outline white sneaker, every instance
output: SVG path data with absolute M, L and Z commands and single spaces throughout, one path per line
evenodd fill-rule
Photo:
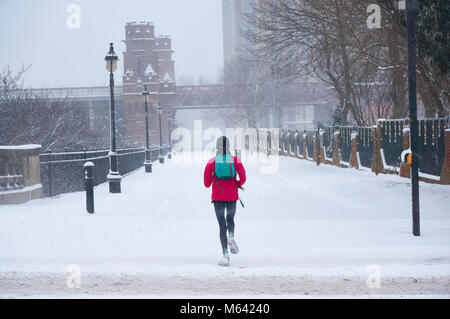
M 227 252 L 225 253 L 224 253 L 223 257 L 218 263 L 218 265 L 226 267 L 229 266 L 230 262 L 229 256 Z
M 230 234 L 228 238 L 228 244 L 230 248 L 231 253 L 234 254 L 238 254 L 239 252 L 239 248 L 236 243 L 234 239 L 234 235 L 232 234 Z

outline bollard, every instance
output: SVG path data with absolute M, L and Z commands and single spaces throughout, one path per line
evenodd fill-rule
M 94 191 L 93 189 L 94 185 L 94 181 L 93 170 L 95 165 L 91 162 L 87 162 L 84 164 L 85 174 L 85 178 L 86 200 L 86 208 L 89 213 L 94 213 Z

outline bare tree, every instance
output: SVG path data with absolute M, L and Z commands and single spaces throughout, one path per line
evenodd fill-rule
M 210 119 L 217 118 L 224 120 L 227 127 L 238 126 L 242 125 L 242 119 L 247 120 L 247 125 L 254 128 L 259 127 L 264 115 L 264 95 L 260 92 L 265 92 L 264 87 L 265 84 L 263 75 L 255 70 L 247 60 L 238 58 L 231 63 L 225 66 L 222 76 L 223 91 L 220 93 L 224 96 L 219 99 L 225 101 L 225 104 L 235 106 L 232 110 L 228 109 L 220 109 L 207 115 Z
M 254 16 L 248 21 L 255 26 L 247 34 L 248 38 L 255 43 L 260 60 L 265 61 L 276 58 L 278 75 L 285 77 L 297 77 L 305 75 L 317 78 L 334 87 L 343 110 L 344 118 L 348 117 L 350 111 L 354 117 L 357 111 L 352 103 L 353 88 L 352 83 L 352 68 L 357 58 L 357 54 L 351 44 L 350 30 L 356 31 L 362 18 L 362 14 L 355 16 L 356 11 L 348 1 L 340 0 L 305 0 L 301 1 L 287 0 L 262 0 L 255 3 L 254 10 Z
M 7 96 L 18 89 L 22 84 L 22 79 L 23 75 L 31 66 L 25 67 L 23 65 L 19 71 L 15 72 L 7 65 L 0 73 L 0 100 L 7 98 Z
M 34 96 L 30 90 L 24 90 L 20 81 L 25 70 L 23 69 L 17 73 L 13 73 L 10 68 L 6 68 L 4 72 L 0 74 L 0 78 L 2 82 L 0 89 L 1 94 L 0 101 L 0 144 L 7 145 L 30 144 L 41 144 L 43 151 L 72 149 L 75 148 L 82 148 L 82 139 L 90 139 L 91 133 L 85 113 L 80 111 L 75 102 L 69 101 L 66 97 Z
M 361 125 L 368 121 L 364 114 L 373 112 L 373 104 L 366 104 L 367 97 L 372 96 L 371 101 L 381 101 L 379 113 L 389 117 L 404 117 L 408 114 L 407 95 L 407 56 L 405 19 L 404 14 L 395 9 L 395 1 L 385 0 L 380 1 L 383 15 L 382 28 L 369 30 L 366 25 L 367 17 L 366 12 L 369 1 L 349 0 L 261 0 L 255 2 L 253 14 L 247 20 L 253 27 L 246 33 L 246 37 L 254 43 L 256 48 L 255 53 L 261 61 L 276 60 L 279 75 L 284 78 L 305 75 L 312 76 L 330 85 L 335 89 L 346 121 L 353 121 Z M 418 91 L 424 104 L 426 116 L 443 115 L 448 114 L 448 70 L 443 70 L 446 60 L 441 53 L 435 55 L 423 46 L 430 42 L 444 52 L 446 35 L 442 34 L 441 30 L 445 29 L 445 13 L 433 13 L 433 6 L 433 1 L 419 1 L 421 13 L 419 17 L 419 41 L 418 72 Z M 433 31 L 438 38 L 434 39 L 429 31 Z M 360 85 L 371 81 L 372 85 Z M 421 28 L 427 32 L 420 32 Z

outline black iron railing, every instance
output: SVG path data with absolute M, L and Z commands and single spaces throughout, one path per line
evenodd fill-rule
M 357 157 L 359 161 L 360 167 L 371 168 L 373 160 L 381 158 L 383 162 L 384 172 L 400 171 L 401 159 L 401 153 L 408 146 L 404 136 L 409 123 L 409 119 L 401 119 L 387 120 L 381 119 L 376 126 L 369 127 L 346 126 L 324 128 L 319 131 L 317 145 L 317 150 L 325 149 L 326 160 L 320 158 L 320 153 L 316 153 L 318 161 L 329 162 L 333 159 L 335 148 L 335 135 L 338 134 L 339 140 L 339 153 L 342 164 L 350 163 L 352 151 L 352 139 L 356 138 L 357 144 Z M 419 119 L 419 138 L 417 151 L 419 160 L 420 173 L 437 176 L 441 175 L 445 159 L 445 132 L 450 126 L 450 117 L 442 118 Z M 314 147 L 316 132 L 310 131 L 286 130 L 280 129 L 278 138 L 280 151 L 286 151 L 290 149 L 292 153 L 298 154 L 303 157 L 307 154 L 309 159 L 313 159 Z M 267 137 L 267 145 L 272 146 L 277 137 L 269 131 Z M 247 147 L 253 143 L 246 134 L 245 143 Z M 374 147 L 379 148 L 380 154 L 374 154 Z M 378 170 L 378 163 L 374 169 Z M 306 143 L 306 149 L 303 148 Z M 375 141 L 375 133 L 377 137 Z
M 350 162 L 350 160 L 352 149 L 352 140 L 351 138 L 353 130 L 354 132 L 354 127 L 340 127 L 339 130 L 339 141 L 340 157 L 341 161 L 348 163 Z
M 360 162 L 361 166 L 368 168 L 371 168 L 373 160 L 373 132 L 371 127 L 357 127 L 358 137 L 358 150 Z
M 40 164 L 41 182 L 43 186 L 43 197 L 52 197 L 60 194 L 80 191 L 84 190 L 84 163 L 89 161 L 94 163 L 94 187 L 106 182 L 109 171 L 109 150 L 100 150 L 98 151 L 68 152 L 66 153 L 44 153 L 40 155 Z M 145 148 L 139 148 L 137 149 L 121 149 L 117 151 L 118 155 L 119 172 L 122 176 L 142 167 L 145 159 Z M 158 160 L 159 154 L 159 147 L 155 147 L 150 150 L 152 162 Z M 165 145 L 163 148 L 163 155 L 168 154 L 169 146 Z
M 313 158 L 314 150 L 314 132 L 305 132 L 306 136 L 306 140 L 307 154 L 308 158 L 312 159 Z
M 445 155 L 445 130 L 448 126 L 447 119 L 426 119 L 422 120 L 419 120 L 419 143 L 418 152 L 420 156 L 419 166 L 420 172 L 432 175 L 440 175 L 444 161 Z
M 333 158 L 334 150 L 334 128 L 330 128 L 332 127 L 324 129 L 323 138 L 323 145 L 325 150 L 325 154 L 327 158 L 331 159 Z
M 402 120 L 391 120 L 381 121 L 381 146 L 384 156 L 385 161 L 388 166 L 396 167 L 400 167 L 401 161 L 400 156 L 403 150 L 403 129 L 407 123 L 407 120 L 400 119 Z

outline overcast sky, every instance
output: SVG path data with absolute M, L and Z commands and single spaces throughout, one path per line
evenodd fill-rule
M 108 42 L 114 42 L 117 53 L 122 60 L 125 47 L 122 41 L 125 37 L 124 26 L 126 22 L 137 21 L 149 21 L 155 23 L 155 35 L 171 35 L 174 50 L 175 70 L 177 79 L 190 78 L 197 80 L 200 76 L 214 81 L 223 65 L 221 0 L 63 0 L 0 0 L 0 37 L 3 43 L 0 52 L 0 66 L 2 70 L 7 64 L 16 70 L 22 65 L 33 65 L 25 75 L 25 85 L 36 87 L 103 86 L 109 84 L 103 59 L 108 50 Z M 81 24 L 79 29 L 68 28 L 66 22 L 69 15 L 66 11 L 69 4 L 78 4 L 81 10 Z M 124 73 L 120 62 L 117 75 Z M 121 76 L 116 76 L 116 83 L 121 84 Z

